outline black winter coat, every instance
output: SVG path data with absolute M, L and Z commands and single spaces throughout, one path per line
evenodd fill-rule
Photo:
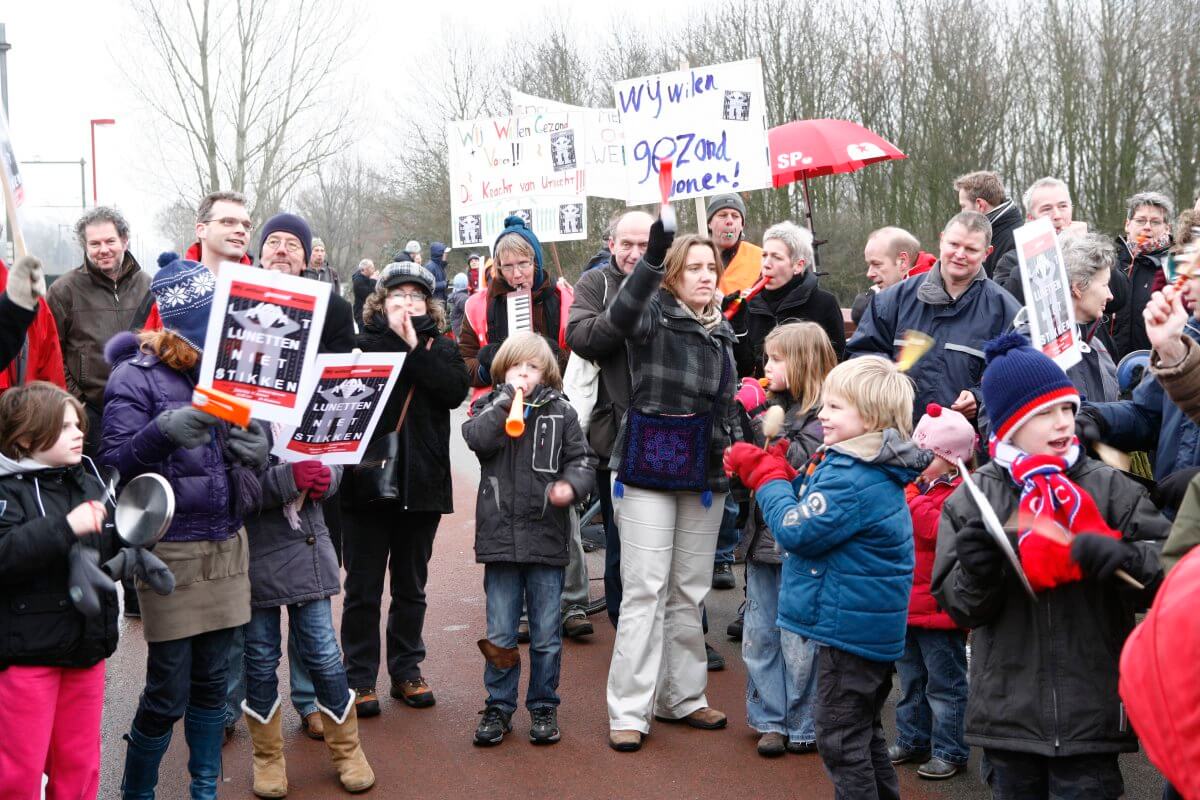
M 1004 255 L 1015 248 L 1013 231 L 1024 224 L 1024 218 L 1015 202 L 1007 200 L 986 215 L 992 227 L 992 234 L 991 243 L 994 250 L 985 258 L 984 269 L 989 277 L 993 277 L 997 264 Z
M 763 348 L 766 337 L 775 328 L 788 322 L 811 321 L 821 326 L 828 335 L 838 360 L 843 358 L 846 344 L 844 320 L 840 306 L 834 294 L 818 287 L 818 278 L 813 270 L 807 270 L 776 292 L 783 294 L 774 305 L 767 296 L 769 290 L 762 292 L 747 303 L 746 334 L 740 337 L 736 351 L 739 377 L 760 374 L 764 359 Z
M 406 342 L 391 330 L 380 315 L 376 315 L 356 340 L 363 352 L 404 352 L 408 355 L 372 437 L 373 442 L 395 429 L 410 388 L 416 387 L 400 435 L 402 447 L 401 493 L 395 510 L 453 513 L 453 505 L 449 447 L 450 411 L 460 405 L 467 395 L 469 384 L 466 368 L 457 346 L 451 339 L 440 335 L 436 324 L 431 317 L 414 318 L 419 345 L 411 353 Z M 348 470 L 340 493 L 348 505 L 357 501 L 353 470 Z
M 606 318 L 605 311 L 615 298 L 626 276 L 612 261 L 584 273 L 575 286 L 575 299 L 570 309 L 566 340 L 572 352 L 595 363 L 600 369 L 597 399 L 589 422 L 588 437 L 590 445 L 606 470 L 619 425 L 629 405 L 630 384 L 629 363 L 625 335 Z
M 352 277 L 353 299 L 353 321 L 359 330 L 365 326 L 362 318 L 364 303 L 376 289 L 376 282 L 360 271 L 356 271 Z
M 1112 354 L 1116 362 L 1132 351 L 1150 349 L 1151 345 L 1145 331 L 1143 311 L 1151 296 L 1156 277 L 1166 262 L 1169 254 L 1170 244 L 1151 252 L 1139 254 L 1136 259 L 1132 259 L 1132 251 L 1125 237 L 1118 237 L 1115 241 L 1117 264 L 1113 271 L 1114 275 L 1120 274 L 1128 284 L 1128 300 L 1122 309 L 1111 312 Z
M 112 506 L 102 533 L 78 538 L 65 520 L 68 513 L 86 500 L 104 501 L 107 492 L 89 462 L 66 468 L 42 468 L 29 460 L 15 462 L 0 458 L 0 670 L 13 665 L 89 668 L 114 653 L 118 640 L 117 618 L 118 606 L 116 592 L 100 593 L 100 614 L 89 619 L 76 610 L 68 594 L 68 551 L 77 541 L 99 550 L 100 564 L 115 556 L 120 546 L 112 520 Z
M 319 345 L 319 353 L 349 353 L 355 346 L 355 330 L 352 317 L 352 309 L 350 303 L 335 292 L 331 294 Z
M 970 691 L 965 722 L 967 744 L 1047 756 L 1063 756 L 1136 751 L 1137 743 L 1118 693 L 1118 667 L 1122 645 L 1135 624 L 1134 613 L 1149 606 L 1163 574 L 1158 557 L 1170 525 L 1150 501 L 1145 488 L 1100 462 L 1083 457 L 1067 472 L 1069 478 L 1091 495 L 1106 522 L 1136 548 L 1137 556 L 1125 569 L 1148 588 L 1141 593 L 1114 579 L 1103 583 L 1089 578 L 1039 593 L 1035 604 L 1006 565 L 1001 579 L 987 584 L 962 569 L 956 554 L 958 534 L 967 521 L 980 516 L 965 486 L 961 486 L 946 500 L 940 521 L 931 590 L 939 605 L 962 627 L 973 629 Z M 992 461 L 971 476 L 1003 522 L 1016 514 L 1020 491 L 1005 468 Z
M 472 408 L 473 415 L 461 427 L 464 440 L 480 459 L 481 473 L 476 506 L 476 561 L 480 563 L 508 563 L 565 566 L 569 559 L 568 545 L 571 533 L 569 509 L 551 504 L 548 495 L 551 485 L 560 479 L 572 485 L 577 500 L 586 497 L 594 487 L 596 461 L 587 444 L 574 409 L 559 392 L 541 384 L 526 401 L 525 431 L 521 437 L 509 437 L 504 430 L 513 397 L 500 388 L 477 400 Z
M 21 351 L 25 341 L 25 334 L 37 315 L 38 309 L 28 310 L 14 303 L 6 293 L 0 293 L 0 370 L 5 370 Z

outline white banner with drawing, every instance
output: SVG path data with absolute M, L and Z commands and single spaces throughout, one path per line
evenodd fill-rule
M 623 134 L 619 115 L 615 108 L 590 108 L 572 105 L 527 94 L 510 88 L 512 113 L 518 115 L 535 115 L 548 112 L 579 112 L 583 118 L 583 138 L 579 148 L 583 154 L 583 168 L 585 175 L 585 188 L 587 196 L 624 200 L 627 192 L 623 147 Z

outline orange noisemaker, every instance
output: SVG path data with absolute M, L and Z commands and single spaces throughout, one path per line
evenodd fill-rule
M 524 390 L 519 388 L 515 390 L 511 408 L 505 423 L 505 431 L 508 436 L 515 438 L 522 436 L 525 429 L 525 423 L 523 418 L 524 404 Z
M 238 427 L 247 428 L 251 419 L 251 409 L 249 403 L 219 390 L 196 386 L 193 391 L 192 406 Z
M 753 298 L 764 289 L 769 277 L 763 276 L 742 295 L 735 299 L 725 310 L 724 315 L 727 320 L 732 318 L 737 312 L 741 305 Z

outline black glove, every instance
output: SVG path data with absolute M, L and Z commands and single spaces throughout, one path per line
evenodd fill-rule
M 71 548 L 68 555 L 68 593 L 76 609 L 86 617 L 96 617 L 100 612 L 100 592 L 115 592 L 115 583 L 98 567 L 99 551 L 76 542 Z
M 742 302 L 735 313 L 728 320 L 736 335 L 740 337 L 745 335 L 748 331 L 748 302 Z M 741 292 L 734 292 L 723 297 L 721 307 L 722 313 L 726 312 L 731 305 L 741 297 Z
M 210 429 L 221 422 L 218 418 L 192 407 L 188 406 L 162 412 L 156 417 L 155 422 L 161 432 L 176 445 L 185 449 L 195 448 L 208 443 L 211 437 Z
M 1102 580 L 1110 578 L 1118 569 L 1123 567 L 1137 555 L 1135 548 L 1121 540 L 1107 535 L 1083 533 L 1077 536 L 1071 545 L 1070 556 L 1087 576 Z
M 269 445 L 267 437 L 257 422 L 252 421 L 247 429 L 236 427 L 230 429 L 227 440 L 227 447 L 230 454 L 245 466 L 255 471 L 261 471 L 265 468 L 269 453 Z
M 154 554 L 143 548 L 137 547 L 127 547 L 121 549 L 118 554 L 103 565 L 103 569 L 115 579 L 128 581 L 139 580 L 148 585 L 158 594 L 164 596 L 169 594 L 175 589 L 175 579 L 169 568 Z
M 489 343 L 480 348 L 476 355 L 479 366 L 479 377 L 481 382 L 488 385 L 493 383 L 491 375 L 491 367 L 496 354 L 500 346 L 498 343 Z
M 657 268 L 662 266 L 666 255 L 674 240 L 675 232 L 666 232 L 661 220 L 655 220 L 650 229 L 647 247 L 642 258 L 650 265 Z
M 1159 481 L 1153 494 L 1156 504 L 1162 509 L 1169 509 L 1173 512 L 1177 512 L 1192 481 L 1200 472 L 1200 468 L 1185 468 L 1172 473 Z
M 511 409 L 512 404 L 515 397 L 515 388 L 510 384 L 506 383 L 498 387 L 496 396 L 492 404 L 506 412 Z
M 1096 442 L 1101 442 L 1107 432 L 1108 425 L 1098 411 L 1089 407 L 1085 407 L 1078 412 L 1076 419 L 1076 436 L 1085 450 L 1090 450 Z
M 964 570 L 975 577 L 982 579 L 993 579 L 999 576 L 1003 565 L 1004 557 L 999 547 L 980 519 L 971 519 L 960 529 L 956 542 L 957 557 Z

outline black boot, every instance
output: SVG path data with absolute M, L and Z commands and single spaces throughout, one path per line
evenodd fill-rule
M 171 730 L 159 738 L 151 738 L 138 731 L 136 727 L 131 727 L 130 732 L 123 737 L 128 744 L 121 787 L 122 800 L 154 800 L 158 777 L 159 766 L 171 739 Z

